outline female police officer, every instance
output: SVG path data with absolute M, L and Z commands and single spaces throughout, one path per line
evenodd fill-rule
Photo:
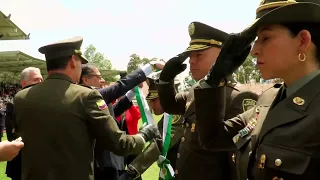
M 213 150 L 228 148 L 231 144 L 226 144 L 228 138 L 232 138 L 237 148 L 237 153 L 233 156 L 237 169 L 238 180 L 257 179 L 262 180 L 293 179 L 320 179 L 320 133 L 320 113 L 319 109 L 320 101 L 320 72 L 319 68 L 320 56 L 320 1 L 316 0 L 263 0 L 258 8 L 256 21 L 248 28 L 241 33 L 232 35 L 225 44 L 216 63 L 206 78 L 200 81 L 195 93 L 197 125 L 196 129 L 200 135 L 201 142 L 203 147 Z M 264 92 L 259 99 L 256 106 L 252 109 L 231 119 L 223 121 L 224 113 L 222 104 L 225 104 L 225 90 L 224 79 L 242 64 L 251 49 L 251 55 L 257 57 L 257 65 L 264 79 L 280 78 L 284 79 L 284 84 L 278 84 Z M 250 44 L 256 36 L 258 37 L 252 49 Z M 213 112 L 211 106 L 215 107 Z

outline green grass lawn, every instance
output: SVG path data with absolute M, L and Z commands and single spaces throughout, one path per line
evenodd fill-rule
M 142 176 L 143 180 L 157 180 L 158 178 L 159 169 L 156 163 L 156 161 Z M 5 173 L 6 166 L 6 162 L 0 162 L 0 180 L 11 180 L 11 178 L 8 178 Z M 160 120 L 161 116 L 154 116 L 155 121 L 158 122 Z M 6 140 L 6 134 L 4 134 L 4 138 L 1 140 Z M 139 128 L 141 125 L 141 119 L 139 122 Z

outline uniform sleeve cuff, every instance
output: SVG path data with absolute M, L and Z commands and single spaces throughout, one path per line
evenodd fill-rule
M 169 84 L 171 82 L 166 82 L 159 79 L 159 84 Z
M 137 134 L 136 135 L 141 138 L 144 144 L 146 143 L 145 139 L 141 136 L 143 135 Z
M 135 93 L 131 90 L 129 91 L 128 91 L 125 95 L 129 101 L 133 101 L 131 100 L 135 97 Z
M 152 72 L 152 65 L 148 64 L 144 65 L 141 67 L 142 72 L 143 71 L 145 75 L 145 76 L 149 76 Z

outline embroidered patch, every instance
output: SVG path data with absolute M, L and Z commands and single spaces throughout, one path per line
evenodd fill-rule
M 100 99 L 102 100 L 98 100 L 96 103 L 99 109 L 102 110 L 106 109 L 107 107 L 107 105 L 104 100 Z
M 179 121 L 181 117 L 181 115 L 172 115 L 172 124 L 174 124 L 178 122 L 179 122 Z
M 252 99 L 244 99 L 242 102 L 243 111 L 246 111 L 252 108 L 256 105 L 256 101 Z

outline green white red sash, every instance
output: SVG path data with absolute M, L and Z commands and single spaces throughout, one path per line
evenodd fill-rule
M 161 155 L 159 157 L 158 161 L 158 165 L 160 168 L 159 179 L 164 180 L 170 180 L 174 179 L 174 171 L 169 161 L 166 157 L 170 146 L 171 138 L 171 133 L 172 117 L 173 116 L 166 113 L 164 113 L 163 126 L 163 135 L 162 133 L 163 141 L 163 147 Z M 134 91 L 135 93 L 137 102 L 139 107 L 142 120 L 144 124 L 155 124 L 153 117 L 150 111 L 149 107 L 141 89 L 142 88 L 136 87 L 135 87 Z

